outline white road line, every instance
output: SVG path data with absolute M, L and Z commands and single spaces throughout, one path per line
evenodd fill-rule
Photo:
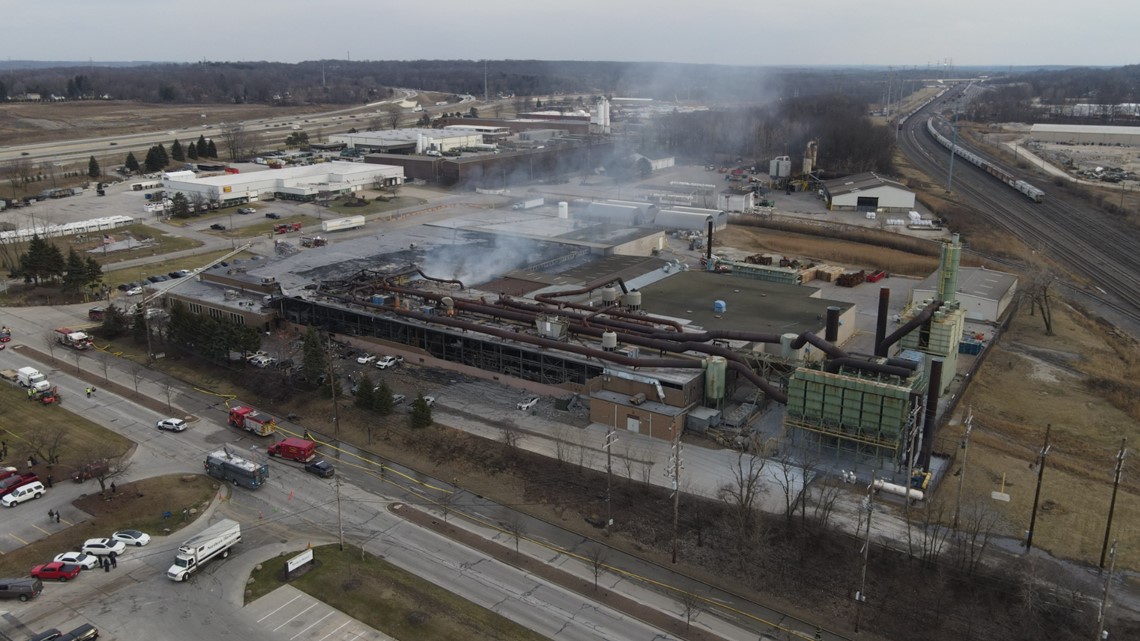
M 323 641 L 329 637 L 336 633 L 350 622 L 352 621 L 349 619 L 326 635 L 318 641 Z
M 273 631 L 276 631 L 288 624 L 293 620 L 307 612 L 309 610 L 317 606 L 320 601 L 313 603 L 308 607 L 301 611 L 296 613 L 293 617 L 291 617 L 284 622 L 280 625 L 273 629 Z
M 256 622 L 260 623 L 274 614 L 294 601 L 305 595 L 301 594 L 296 596 L 292 599 L 270 612 L 263 617 Z
M 300 636 L 314 626 L 318 624 L 330 616 L 335 613 L 335 610 L 330 610 L 330 612 L 303 629 L 297 634 L 290 638 L 290 641 Z

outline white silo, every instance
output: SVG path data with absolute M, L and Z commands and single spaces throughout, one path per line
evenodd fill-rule
M 561 219 L 569 219 L 568 206 L 568 202 L 564 201 L 560 201 L 558 204 L 558 217 Z
M 417 137 L 415 151 L 416 154 L 422 154 L 424 151 L 424 140 L 425 136 L 421 133 L 417 133 Z

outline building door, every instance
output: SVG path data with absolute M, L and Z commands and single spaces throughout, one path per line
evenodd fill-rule
M 635 433 L 639 433 L 640 429 L 640 421 L 638 417 L 634 415 L 627 415 L 627 431 Z
M 879 197 L 857 197 L 857 211 L 876 211 L 878 207 Z

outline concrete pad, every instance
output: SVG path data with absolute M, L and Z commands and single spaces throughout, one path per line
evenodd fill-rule
M 283 586 L 247 605 L 241 612 L 251 623 L 272 633 L 275 637 L 284 641 L 355 641 L 359 640 L 392 641 L 392 637 L 372 628 L 307 594 L 291 586 Z

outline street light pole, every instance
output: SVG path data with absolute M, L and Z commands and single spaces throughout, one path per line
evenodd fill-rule
M 607 460 L 606 464 L 607 474 L 606 503 L 607 514 L 606 523 L 606 531 L 608 534 L 613 524 L 612 511 L 612 446 L 617 440 L 617 436 L 613 426 L 609 425 L 605 445 Z

